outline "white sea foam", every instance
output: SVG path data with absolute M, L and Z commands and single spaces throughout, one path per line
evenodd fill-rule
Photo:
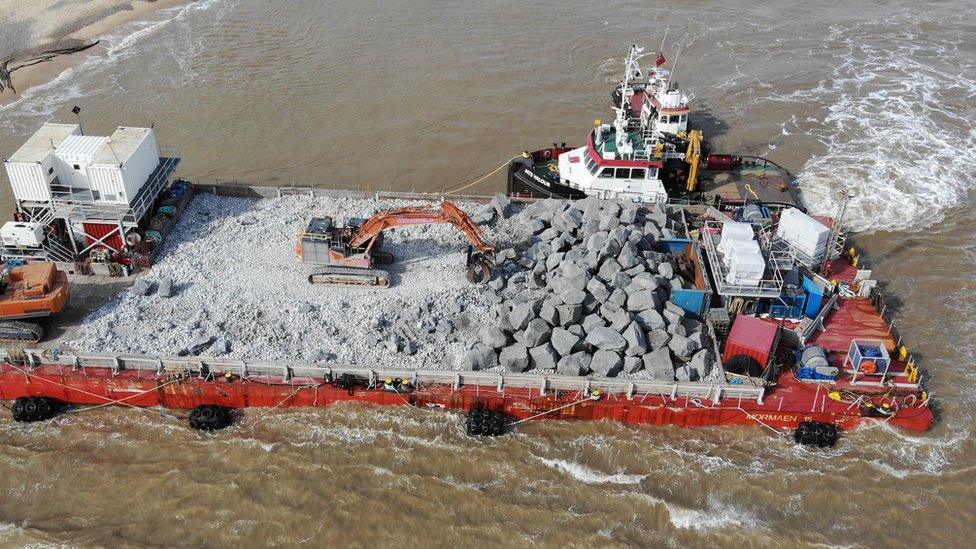
M 541 462 L 550 467 L 567 474 L 579 481 L 588 484 L 638 484 L 648 475 L 640 475 L 620 473 L 610 474 L 605 474 L 575 462 L 558 459 L 539 458 Z
M 758 519 L 752 514 L 737 507 L 719 502 L 710 497 L 706 509 L 693 509 L 668 502 L 661 498 L 642 493 L 629 492 L 626 494 L 650 502 L 651 504 L 663 506 L 667 512 L 669 520 L 673 526 L 683 529 L 705 530 L 729 527 L 745 527 L 756 528 L 760 526 Z
M 834 28 L 827 34 L 825 51 L 832 52 L 832 71 L 815 86 L 785 95 L 772 94 L 771 100 L 824 105 L 825 113 L 815 124 L 794 120 L 795 129 L 782 132 L 808 134 L 819 140 L 827 151 L 807 160 L 798 177 L 808 204 L 817 213 L 832 214 L 839 212 L 841 189 L 855 191 L 844 220 L 855 230 L 915 230 L 939 222 L 947 210 L 962 203 L 968 195 L 976 163 L 976 112 L 969 106 L 976 97 L 976 64 L 958 49 L 963 41 L 920 32 L 911 20 L 903 20 L 859 24 L 849 28 Z
M 188 15 L 209 10 L 216 5 L 227 0 L 200 0 L 186 5 L 164 9 L 153 14 L 150 20 L 137 20 L 129 22 L 100 38 L 106 48 L 89 50 L 89 54 L 80 64 L 67 68 L 51 81 L 24 90 L 18 99 L 0 107 L 0 112 L 10 116 L 21 114 L 33 119 L 24 127 L 34 129 L 36 117 L 48 118 L 72 100 L 99 92 L 101 83 L 107 82 L 109 78 L 82 78 L 103 69 L 108 68 L 134 53 L 132 46 L 174 22 L 182 20 Z M 180 40 L 183 45 L 188 44 L 187 40 Z M 177 57 L 182 54 L 174 52 Z

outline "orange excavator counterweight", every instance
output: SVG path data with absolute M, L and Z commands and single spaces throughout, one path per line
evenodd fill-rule
M 58 270 L 54 264 L 44 262 L 15 267 L 5 274 L 0 285 L 2 292 L 0 296 L 0 343 L 36 343 L 43 338 L 43 328 L 24 319 L 36 319 L 54 316 L 60 313 L 67 307 L 69 296 L 69 286 L 66 273 Z

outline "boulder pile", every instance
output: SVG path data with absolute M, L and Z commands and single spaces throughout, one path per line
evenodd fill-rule
M 630 373 L 663 381 L 697 381 L 711 377 L 715 360 L 705 326 L 671 301 L 672 290 L 690 287 L 661 241 L 681 235 L 680 223 L 669 216 L 661 205 L 603 200 L 592 197 L 577 201 L 542 200 L 529 205 L 517 216 L 527 236 L 520 256 L 502 265 L 489 285 L 500 295 L 489 325 L 483 326 L 463 361 L 462 368 L 478 370 L 501 367 L 510 372 L 522 372 L 530 369 L 556 371 L 562 374 L 613 376 Z

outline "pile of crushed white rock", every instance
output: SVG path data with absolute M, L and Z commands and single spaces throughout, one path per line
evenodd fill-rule
M 501 368 L 508 371 L 547 370 L 569 375 L 632 375 L 666 381 L 699 381 L 718 376 L 712 344 L 705 325 L 687 316 L 684 310 L 670 300 L 672 289 L 689 287 L 661 240 L 677 236 L 682 227 L 659 205 L 645 205 L 588 198 L 580 201 L 541 200 L 527 207 L 518 215 L 521 227 L 531 234 L 520 258 L 501 267 L 490 284 L 505 300 L 492 310 L 492 320 L 479 330 L 480 338 L 464 358 L 464 368 L 479 370 Z
M 657 206 L 594 199 L 575 201 L 543 200 L 525 206 L 498 195 L 489 204 L 458 203 L 483 226 L 499 249 L 494 277 L 488 284 L 473 285 L 465 279 L 466 239 L 452 226 L 440 225 L 406 227 L 387 232 L 383 248 L 395 254 L 389 290 L 312 286 L 306 278 L 315 268 L 295 262 L 294 247 L 297 232 L 312 215 L 330 215 L 339 224 L 383 210 L 430 203 L 411 201 L 289 196 L 261 200 L 201 195 L 194 198 L 150 272 L 108 304 L 90 313 L 67 349 L 87 352 L 209 356 L 280 362 L 323 362 L 379 367 L 488 370 L 518 372 L 533 369 L 575 375 L 588 374 L 691 381 L 717 376 L 711 342 L 704 326 L 670 301 L 671 289 L 688 286 L 661 240 L 680 235 L 680 224 Z
M 390 270 L 392 287 L 382 290 L 309 285 L 307 277 L 316 268 L 295 261 L 296 234 L 313 215 L 330 215 L 340 225 L 353 218 L 368 218 L 379 210 L 426 205 L 430 202 L 293 196 L 257 199 L 196 195 L 165 243 L 153 268 L 113 300 L 88 315 L 76 336 L 65 344 L 67 350 L 102 353 L 126 353 L 171 356 L 179 354 L 294 363 L 326 362 L 377 367 L 456 369 L 480 327 L 490 320 L 490 310 L 501 298 L 486 285 L 471 285 L 465 277 L 467 239 L 451 225 L 410 226 L 386 232 L 383 247 L 396 255 L 396 262 L 383 268 Z M 501 248 L 510 250 L 514 240 L 523 238 L 514 218 L 504 219 L 511 206 L 497 199 L 493 204 L 458 203 L 467 213 L 494 221 L 484 231 Z

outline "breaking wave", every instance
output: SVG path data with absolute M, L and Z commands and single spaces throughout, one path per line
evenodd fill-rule
M 835 52 L 827 62 L 833 69 L 816 86 L 784 95 L 773 94 L 773 100 L 822 104 L 827 112 L 821 120 L 791 121 L 784 129 L 784 133 L 798 132 L 812 136 L 825 146 L 825 152 L 808 160 L 798 176 L 808 204 L 815 212 L 831 215 L 839 212 L 842 190 L 853 190 L 845 221 L 854 230 L 916 230 L 942 221 L 945 212 L 966 200 L 976 168 L 976 112 L 970 107 L 976 96 L 976 62 L 968 56 L 961 38 L 946 38 L 953 33 L 937 34 L 922 29 L 940 28 L 936 21 L 915 21 L 903 13 L 888 20 L 830 29 L 825 38 L 824 51 Z
M 619 473 L 611 474 L 607 474 L 596 471 L 578 463 L 559 459 L 555 459 L 539 458 L 541 462 L 549 467 L 560 471 L 567 474 L 577 480 L 586 484 L 638 484 L 647 476 Z

